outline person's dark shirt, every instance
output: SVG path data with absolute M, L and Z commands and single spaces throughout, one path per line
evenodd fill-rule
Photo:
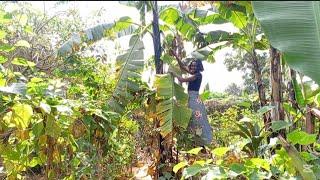
M 189 82 L 188 85 L 188 91 L 199 91 L 202 80 L 202 75 L 201 73 L 197 73 L 195 74 L 196 78 L 195 80 Z

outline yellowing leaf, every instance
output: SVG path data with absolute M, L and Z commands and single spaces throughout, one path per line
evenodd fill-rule
M 54 137 L 59 137 L 61 132 L 61 128 L 59 126 L 55 121 L 54 117 L 51 115 L 49 115 L 47 119 L 45 131 L 46 134 L 51 136 Z
M 27 60 L 23 58 L 14 58 L 14 60 L 10 63 L 17 65 L 28 67 L 29 66 L 30 67 L 34 67 L 35 65 L 35 63 Z
M 28 16 L 26 14 L 22 14 L 19 18 L 19 24 L 23 26 L 25 26 L 26 25 L 28 20 Z
M 32 27 L 30 26 L 25 26 L 24 31 L 30 34 L 34 33 L 33 32 Z
M 5 63 L 7 60 L 7 58 L 3 56 L 0 56 L 0 64 Z
M 33 111 L 31 106 L 27 104 L 16 104 L 12 107 L 13 113 L 13 120 L 17 127 L 21 129 L 26 129 L 28 126 L 30 122 L 31 118 L 33 114 Z
M 20 47 L 25 47 L 30 48 L 31 47 L 29 43 L 25 40 L 19 40 L 15 45 L 15 46 Z
M 196 147 L 198 148 L 194 148 L 188 151 L 187 153 L 192 154 L 198 155 L 197 154 L 204 148 L 200 147 Z
M 212 153 L 216 155 L 217 156 L 222 156 L 226 154 L 229 150 L 229 148 L 227 147 L 221 147 L 217 148 L 216 147 L 213 151 L 212 149 Z
M 204 166 L 206 163 L 207 162 L 203 160 L 199 160 L 197 161 L 196 161 L 192 164 L 198 164 L 202 166 Z
M 6 38 L 5 37 L 7 33 L 4 31 L 0 30 L 0 39 Z
M 173 167 L 173 172 L 176 173 L 180 170 L 178 169 L 180 169 L 188 165 L 189 164 L 185 161 L 181 162 L 177 164 Z
M 266 170 L 270 171 L 270 166 L 268 162 L 264 159 L 257 158 L 253 158 L 250 160 L 255 166 L 264 168 Z

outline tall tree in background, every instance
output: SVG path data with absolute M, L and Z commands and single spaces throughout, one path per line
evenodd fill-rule
M 267 105 L 266 92 L 266 88 L 263 82 L 262 73 L 262 69 L 258 59 L 257 50 L 267 50 L 267 41 L 263 35 L 259 23 L 253 13 L 252 6 L 250 2 L 217 2 L 216 5 L 217 8 L 222 17 L 232 23 L 239 29 L 240 33 L 236 34 L 231 37 L 229 41 L 234 48 L 240 49 L 244 51 L 248 54 L 248 60 L 251 65 L 253 70 L 256 87 L 257 87 L 260 104 L 260 107 L 263 107 Z M 268 124 L 270 124 L 270 116 L 268 112 L 263 115 L 264 119 L 264 123 L 268 129 Z M 260 35 L 260 39 L 256 38 Z

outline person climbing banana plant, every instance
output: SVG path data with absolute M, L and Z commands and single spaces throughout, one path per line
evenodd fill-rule
M 201 72 L 204 70 L 203 65 L 201 60 L 197 59 L 192 60 L 188 66 L 184 64 L 179 56 L 174 51 L 170 51 L 170 54 L 175 57 L 179 65 L 181 70 L 185 71 L 191 75 L 191 76 L 184 78 L 171 71 L 169 72 L 181 82 L 188 82 L 188 93 L 189 97 L 188 101 L 188 105 L 192 110 L 192 116 L 188 128 L 189 132 L 194 135 L 194 146 L 201 146 L 210 145 L 212 140 L 212 129 L 208 121 L 206 110 L 204 105 L 199 95 L 199 91 L 201 84 L 202 80 L 202 76 Z

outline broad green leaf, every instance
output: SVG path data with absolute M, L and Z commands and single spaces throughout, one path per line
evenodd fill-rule
M 37 137 L 38 137 L 42 134 L 44 127 L 43 122 L 41 121 L 33 125 L 32 129 L 32 133 Z
M 230 169 L 232 171 L 238 174 L 238 175 L 243 173 L 246 169 L 244 166 L 244 165 L 236 163 L 232 163 L 234 164 L 231 164 Z
M 0 88 L 4 86 L 5 86 L 6 82 L 6 79 L 4 77 L 0 76 Z M 0 90 L 1 92 L 1 88 Z
M 261 108 L 258 110 L 258 113 L 262 115 L 271 110 L 275 107 L 273 106 L 265 106 Z
M 28 67 L 34 67 L 35 65 L 35 63 L 27 60 L 23 58 L 14 58 L 12 62 L 11 63 L 15 65 L 18 65 Z
M 156 109 L 157 114 L 160 120 L 160 129 L 161 129 L 160 133 L 164 136 L 170 133 L 173 129 L 173 127 L 180 127 L 186 129 L 188 125 L 192 112 L 192 110 L 187 107 L 188 95 L 184 93 L 184 88 L 173 82 L 173 77 L 168 74 L 163 75 L 156 75 L 154 83 L 154 87 L 156 87 L 156 97 L 160 102 L 157 104 Z
M 115 85 L 115 88 L 113 92 L 112 97 L 108 102 L 109 107 L 111 107 L 115 111 L 119 113 L 125 112 L 124 111 L 125 106 L 134 98 L 134 93 L 140 90 L 139 80 L 136 80 L 141 78 L 141 71 L 143 70 L 144 62 L 144 45 L 142 40 L 137 35 L 133 35 L 130 39 L 129 43 L 130 49 L 123 54 L 118 56 L 117 59 L 118 62 L 122 67 L 120 71 L 118 79 Z
M 200 147 L 196 147 L 198 148 L 194 148 L 188 151 L 187 152 L 187 153 L 192 154 L 198 155 L 197 154 L 204 148 Z
M 319 12 L 320 2 L 316 1 L 252 1 L 254 12 L 261 25 L 272 46 L 280 50 L 283 54 L 285 60 L 291 68 L 310 77 L 318 83 L 320 83 L 320 58 L 319 60 L 320 52 L 320 34 L 319 36 L 320 28 L 320 19 Z
M 209 99 L 210 95 L 210 91 L 204 91 L 201 95 L 200 93 L 200 97 L 202 101 L 205 101 Z
M 0 39 L 1 41 L 4 37 L 5 39 L 5 37 L 7 33 L 5 31 L 1 30 L 0 31 Z
M 305 152 L 300 152 L 300 155 L 306 162 L 318 159 L 316 156 L 311 153 Z
M 5 57 L 0 55 L 0 64 L 5 63 L 8 59 Z
M 290 114 L 292 115 L 296 115 L 297 113 L 295 109 L 288 103 L 283 103 L 284 110 Z
M 285 121 L 281 120 L 277 120 L 279 121 L 272 121 L 272 123 L 271 127 L 273 131 L 277 131 L 291 126 L 293 124 L 290 122 Z
M 33 114 L 33 110 L 31 106 L 27 104 L 23 104 L 17 103 L 19 104 L 15 104 L 12 108 L 13 112 L 13 120 L 16 125 L 19 129 L 26 129 L 29 125 L 31 118 Z
M 57 124 L 55 119 L 52 115 L 48 115 L 47 118 L 45 130 L 45 134 L 53 137 L 57 137 L 56 138 L 60 136 L 61 130 L 61 129 L 58 124 Z
M 218 148 L 214 148 L 216 149 L 212 150 L 212 153 L 217 156 L 223 156 L 231 149 L 228 147 L 220 147 Z
M 99 40 L 100 40 L 105 37 L 112 39 L 115 33 L 117 33 L 117 37 L 125 36 L 126 35 L 133 34 L 135 30 L 136 29 L 132 26 L 131 19 L 128 17 L 123 17 L 113 23 L 108 23 L 96 25 L 95 27 L 89 28 L 78 33 L 74 33 L 69 40 L 62 44 L 60 48 L 58 48 L 57 52 L 58 56 L 64 56 L 73 52 L 77 52 L 80 48 L 79 47 L 81 43 L 85 43 L 90 44 Z
M 293 143 L 294 144 L 298 144 L 296 143 L 303 145 L 308 145 L 313 143 L 316 142 L 317 134 L 309 134 L 303 131 L 296 130 L 292 132 L 287 135 L 288 142 L 289 141 Z
M 38 157 L 33 157 L 31 161 L 29 162 L 28 162 L 27 166 L 31 167 L 35 167 L 36 165 L 41 164 L 41 159 Z
M 175 59 L 175 58 L 167 54 L 165 54 L 161 56 L 161 60 L 166 63 L 171 64 L 172 64 L 173 61 L 174 63 Z
M 12 15 L 8 13 L 2 11 L 1 13 L 0 11 L 0 24 L 9 24 L 10 23 L 12 19 Z
M 172 25 L 176 23 L 179 18 L 180 18 L 178 10 L 174 8 L 168 8 L 164 10 L 165 11 L 160 12 L 159 18 L 166 22 L 167 23 Z
M 237 104 L 240 106 L 244 106 L 242 107 L 250 108 L 251 107 L 251 103 L 246 101 L 244 101 Z
M 177 164 L 173 167 L 173 172 L 176 173 L 182 168 L 183 168 L 188 165 L 188 162 L 184 161 L 181 162 Z
M 247 19 L 245 14 L 240 12 L 232 11 L 231 14 L 230 18 L 229 18 L 232 23 L 237 27 L 240 29 L 241 29 L 247 26 Z
M 249 160 L 255 165 L 255 166 L 260 168 L 261 167 L 268 171 L 270 171 L 270 166 L 268 162 L 266 161 L 268 160 L 257 158 L 253 158 Z
M 24 31 L 30 34 L 34 33 L 33 32 L 33 30 L 31 26 L 25 26 Z
M 293 79 L 292 81 L 294 89 L 295 95 L 296 100 L 299 105 L 303 107 L 304 106 L 306 105 L 305 99 L 302 93 L 302 91 L 299 84 L 298 83 L 296 79 Z
M 192 165 L 188 167 L 183 170 L 182 176 L 187 179 L 188 178 L 193 176 L 199 173 L 203 169 L 201 165 L 197 164 L 193 164 L 195 165 Z
M 21 14 L 19 17 L 19 23 L 21 26 L 25 26 L 26 25 L 28 20 L 28 16 L 25 14 Z
M 20 40 L 14 45 L 17 47 L 25 47 L 30 48 L 31 47 L 29 43 L 25 40 Z
M 1 46 L 0 44 L 0 51 L 10 52 L 14 50 L 15 50 L 15 46 L 10 45 L 6 44 L 2 44 Z

